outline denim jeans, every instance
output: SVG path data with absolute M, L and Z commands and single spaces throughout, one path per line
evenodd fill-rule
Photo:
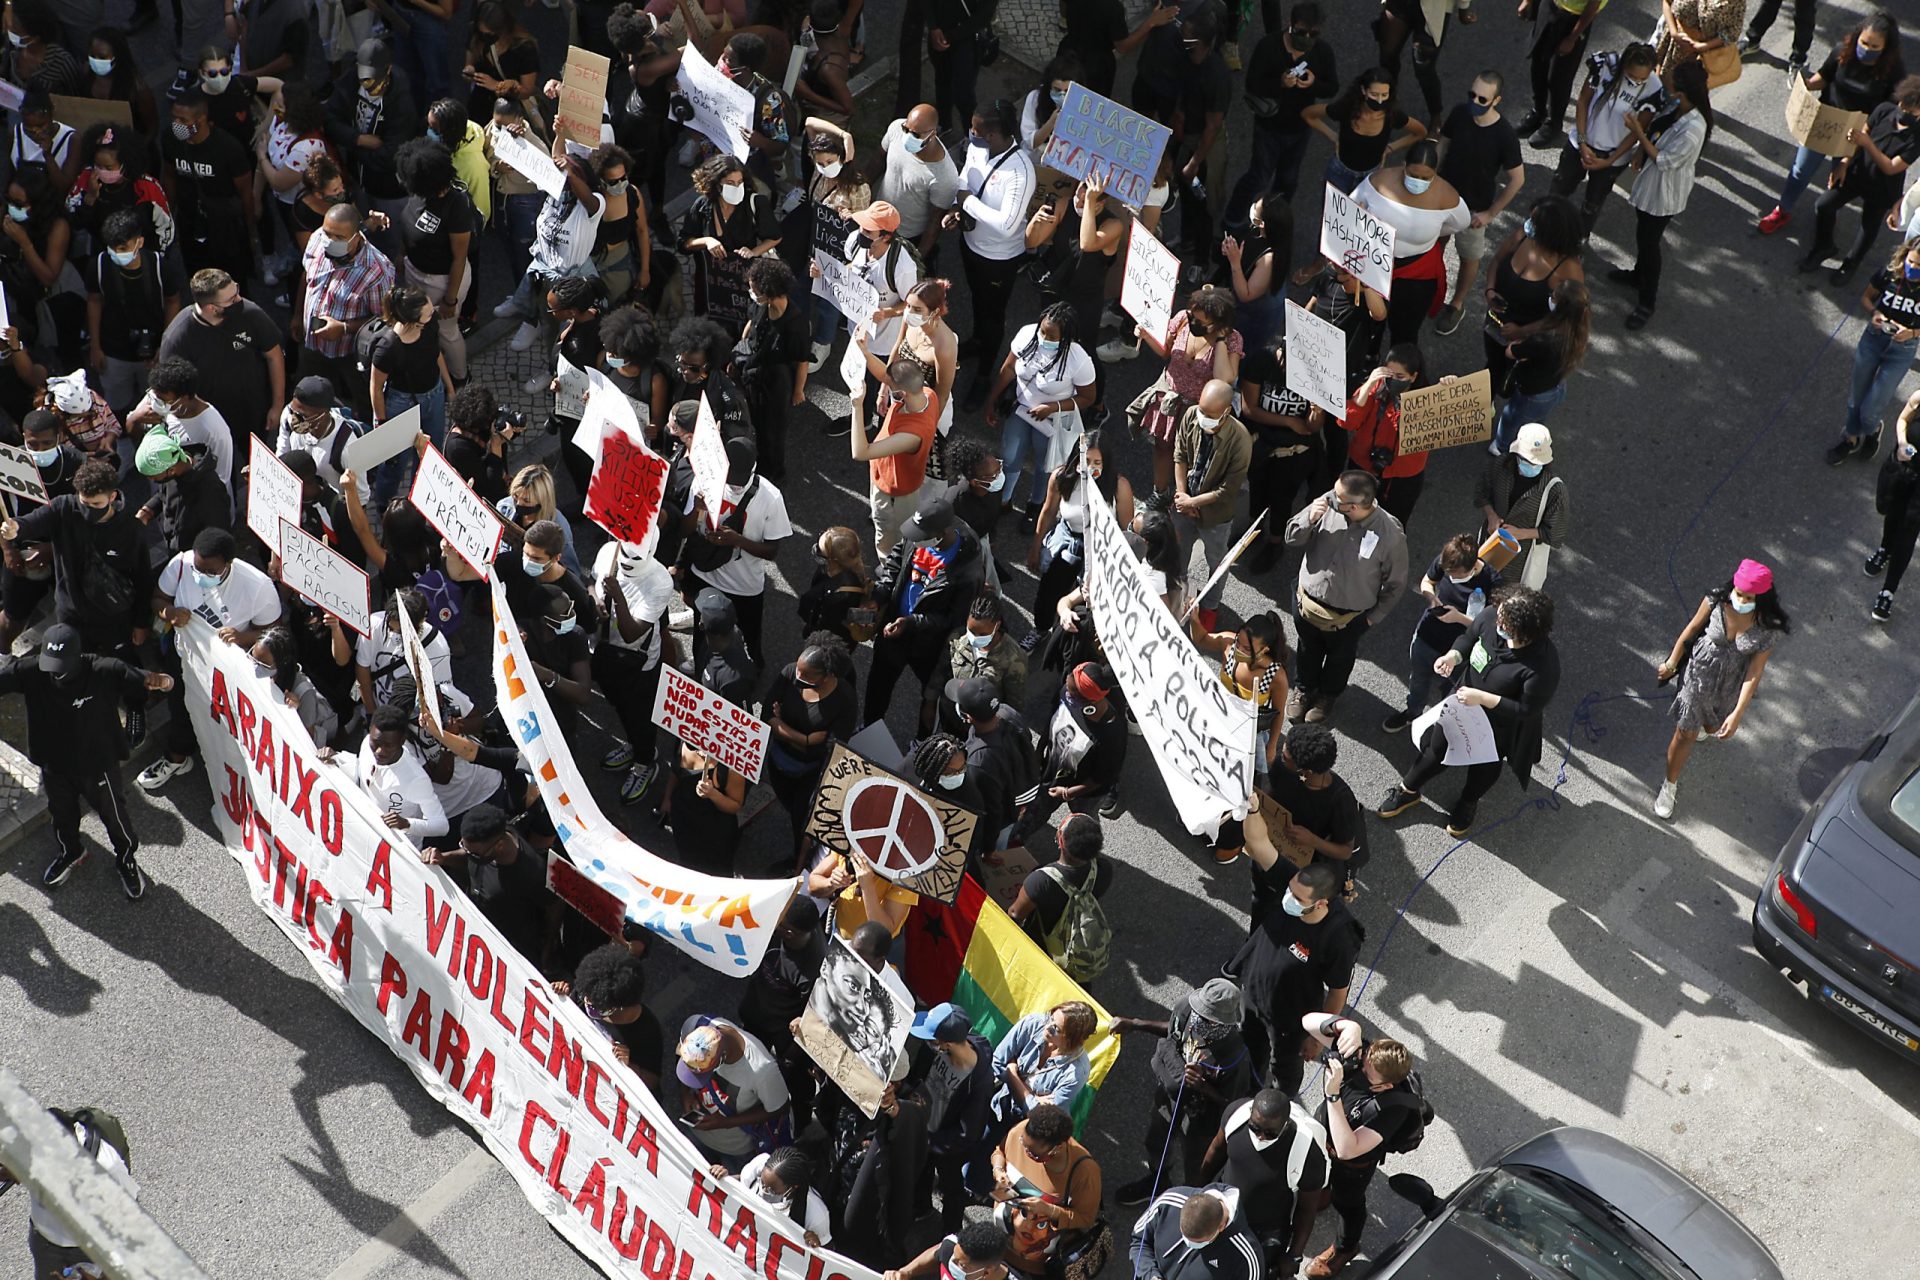
M 832 344 L 843 321 L 843 316 L 832 301 L 818 295 L 811 295 L 811 338 L 815 344 Z
M 1423 641 L 1417 628 L 1410 641 L 1408 691 L 1404 712 L 1410 716 L 1417 716 L 1428 708 L 1432 684 L 1438 679 L 1432 665 L 1444 652 Z
M 515 276 L 524 276 L 531 259 L 531 247 L 537 231 L 537 220 L 546 197 L 536 192 L 504 195 L 502 204 L 503 216 L 499 223 L 507 243 L 509 263 Z
M 1004 489 L 1006 506 L 1011 507 L 1018 501 L 1019 483 L 1024 465 L 1030 461 L 1034 471 L 1029 497 L 1030 505 L 1037 507 L 1044 502 L 1048 474 L 1045 464 L 1050 438 L 1027 417 L 1024 410 L 1017 409 L 1005 419 L 1002 430 L 1000 453 L 1006 478 Z
M 384 395 L 387 418 L 391 418 L 416 405 L 420 407 L 420 427 L 436 448 L 444 447 L 447 403 L 444 384 L 437 382 L 430 392 L 418 395 L 387 387 Z M 382 511 L 395 494 L 410 492 L 418 460 L 416 451 L 408 449 L 377 468 L 373 491 L 376 511 Z
M 1502 455 L 1509 450 L 1521 427 L 1533 423 L 1544 424 L 1549 416 L 1564 400 L 1567 394 L 1566 382 L 1562 381 L 1546 391 L 1535 394 L 1516 393 L 1507 400 L 1496 419 L 1493 440 Z
M 1335 187 L 1344 194 L 1350 195 L 1366 175 L 1362 172 L 1351 169 L 1341 161 L 1336 153 L 1329 156 L 1325 172 L 1325 182 Z
M 1897 342 L 1887 333 L 1869 324 L 1856 347 L 1847 417 L 1842 436 L 1852 439 L 1878 435 L 1882 428 L 1882 417 L 1914 359 L 1920 340 Z
M 1787 214 L 1791 214 L 1799 198 L 1824 166 L 1835 166 L 1839 162 L 1803 146 L 1798 148 L 1780 192 L 1777 202 L 1778 207 Z
M 413 84 L 416 104 L 423 110 L 434 101 L 447 95 L 451 82 L 449 28 L 446 20 L 409 5 L 405 14 L 409 26 L 408 39 L 394 42 Z

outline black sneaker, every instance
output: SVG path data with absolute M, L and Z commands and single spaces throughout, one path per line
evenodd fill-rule
M 1878 576 L 1885 572 L 1890 558 L 1889 552 L 1883 547 L 1879 547 L 1869 556 L 1863 566 L 1863 574 L 1871 577 Z
M 1637 272 L 1635 268 L 1609 267 L 1605 274 L 1605 278 L 1611 283 L 1628 287 L 1637 287 L 1638 281 Z
M 1516 134 L 1523 136 L 1530 135 L 1540 128 L 1545 122 L 1545 115 L 1540 111 L 1534 110 L 1528 112 L 1515 127 Z
M 1390 787 L 1376 811 L 1377 815 L 1384 819 L 1390 819 L 1398 816 L 1420 803 L 1421 797 L 1419 793 L 1411 791 L 1397 784 Z
M 62 853 L 57 855 L 48 865 L 42 875 L 43 886 L 50 888 L 58 887 L 66 882 L 74 870 L 86 860 L 89 851 L 84 848 L 72 854 Z
M 1857 438 L 1843 437 L 1825 452 L 1824 459 L 1828 466 L 1838 466 L 1845 462 L 1859 447 L 1860 442 Z
M 137 748 L 143 741 L 146 735 L 146 712 L 144 706 L 127 710 L 125 722 L 125 740 L 129 752 Z
M 1877 454 L 1881 446 L 1883 431 L 1877 430 L 1871 434 L 1861 437 L 1856 451 L 1856 457 L 1864 461 L 1871 461 Z
M 1101 818 L 1109 821 L 1118 819 L 1121 815 L 1124 807 L 1121 797 L 1117 791 L 1109 792 L 1101 804 L 1098 811 Z
M 1147 1203 L 1153 1193 L 1153 1180 L 1151 1176 L 1143 1176 L 1121 1185 L 1115 1191 L 1115 1203 L 1122 1206 L 1135 1206 Z
M 1894 595 L 1893 591 L 1883 590 L 1878 593 L 1870 611 L 1871 619 L 1878 623 L 1884 623 L 1890 620 L 1893 611 Z
M 1829 274 L 1829 283 L 1834 286 L 1843 286 L 1849 283 L 1857 271 L 1860 265 L 1860 260 L 1852 258 L 1842 259 L 1842 263 Z
M 1477 813 L 1477 801 L 1461 805 L 1449 816 L 1446 829 L 1448 834 L 1457 839 L 1463 838 L 1469 834 Z
M 147 888 L 147 879 L 133 857 L 129 856 L 116 860 L 116 868 L 128 900 L 136 901 L 142 898 Z
M 1385 718 L 1381 724 L 1382 730 L 1391 733 L 1396 733 L 1406 730 L 1416 717 L 1414 713 L 1403 710 L 1397 710 Z

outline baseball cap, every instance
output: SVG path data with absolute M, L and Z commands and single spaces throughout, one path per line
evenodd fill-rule
M 65 624 L 55 624 L 43 634 L 39 663 L 40 670 L 50 676 L 59 677 L 72 673 L 80 664 L 83 653 L 80 635 L 75 627 Z
M 1534 423 L 1524 425 L 1519 429 L 1512 447 L 1512 452 L 1521 458 L 1536 465 L 1544 465 L 1552 462 L 1553 456 L 1551 434 L 1543 424 Z
M 736 620 L 735 607 L 727 595 L 716 588 L 707 587 L 700 590 L 695 599 L 695 606 L 701 625 L 705 627 L 716 627 L 733 624 Z
M 983 677 L 951 678 L 947 683 L 944 691 L 947 698 L 958 706 L 962 713 L 971 718 L 984 721 L 992 718 L 1002 705 L 997 689 L 993 682 Z
M 908 541 L 929 542 L 936 540 L 947 532 L 954 524 L 955 514 L 951 503 L 941 498 L 924 502 L 918 511 L 901 524 L 901 536 Z
M 378 38 L 370 38 L 361 42 L 356 51 L 357 77 L 362 80 L 375 79 L 390 69 L 393 61 L 393 52 L 386 42 Z
M 335 392 L 332 383 L 326 377 L 318 375 L 310 375 L 299 380 L 295 387 L 293 398 L 306 405 L 316 408 L 333 408 L 336 402 Z
M 892 204 L 883 200 L 873 202 L 865 208 L 848 215 L 852 221 L 862 229 L 872 232 L 895 232 L 900 224 L 900 214 Z
M 912 1036 L 924 1040 L 957 1043 L 965 1041 L 973 1029 L 973 1021 L 967 1012 L 951 1002 L 944 1002 L 916 1015 L 909 1032 Z
M 693 1089 L 702 1089 L 710 1081 L 721 1060 L 722 1046 L 719 1030 L 710 1025 L 703 1025 L 689 1032 L 680 1042 L 675 1051 L 679 1060 L 675 1075 L 686 1086 Z
M 135 459 L 136 468 L 143 476 L 154 478 L 187 461 L 187 456 L 179 445 L 164 428 L 157 428 L 148 432 L 138 446 Z

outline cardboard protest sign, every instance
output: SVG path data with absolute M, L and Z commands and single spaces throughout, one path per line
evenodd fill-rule
M 1344 419 L 1347 411 L 1347 382 L 1346 335 L 1341 329 L 1289 299 L 1285 302 L 1285 384 L 1288 391 L 1302 396 L 1336 418 Z
M 276 926 L 304 979 L 324 988 L 372 1041 L 385 1046 L 448 1116 L 470 1126 L 535 1209 L 600 1271 L 611 1276 L 639 1276 L 642 1258 L 662 1276 L 762 1277 L 766 1280 L 880 1280 L 875 1271 L 807 1243 L 798 1224 L 732 1179 L 711 1177 L 710 1162 L 657 1098 L 616 1057 L 613 1044 L 574 1001 L 555 995 L 532 958 L 521 955 L 442 867 L 422 862 L 353 780 L 347 762 L 322 762 L 298 714 L 256 669 L 247 650 L 224 643 L 198 619 L 177 632 L 187 710 L 215 797 L 206 816 L 260 912 Z M 729 880 L 725 897 L 703 892 L 682 912 L 678 891 L 688 874 L 662 861 L 663 871 L 681 878 L 639 890 L 649 912 L 672 920 L 675 941 L 743 976 L 759 958 L 739 956 L 721 934 L 744 940 L 772 931 L 792 889 L 786 881 L 771 901 L 753 898 L 753 882 Z M 606 874 L 578 865 L 564 886 Z M 742 1248 L 756 1251 L 755 1267 L 744 1266 Z
M 1131 228 L 1120 302 L 1123 309 L 1150 333 L 1166 340 L 1174 310 L 1180 270 L 1180 260 L 1141 223 L 1135 222 Z
M 246 524 L 273 554 L 280 550 L 280 524 L 283 519 L 298 527 L 300 511 L 301 481 L 276 455 L 271 445 L 258 435 L 250 435 Z
M 704 252 L 693 254 L 694 270 L 694 313 L 740 328 L 750 317 L 751 295 L 747 282 L 748 260 L 733 256 L 717 259 Z
M 804 834 L 847 857 L 857 848 L 881 876 L 925 896 L 950 903 L 958 891 L 979 816 L 924 791 L 836 742 L 814 793 Z
M 98 99 L 55 94 L 50 96 L 54 120 L 73 128 L 78 133 L 83 133 L 92 125 L 102 123 L 131 129 L 134 125 L 129 101 L 115 99 Z
M 754 96 L 721 73 L 690 43 L 684 50 L 677 78 L 678 88 L 692 108 L 691 128 L 737 159 L 745 160 L 750 150 L 742 134 L 754 126 Z
M 365 571 L 285 518 L 269 545 L 276 548 L 280 557 L 282 582 L 363 636 L 371 633 L 370 580 Z
M 597 387 L 589 402 L 589 413 L 605 408 L 616 421 L 602 424 L 598 441 L 597 462 L 590 477 L 584 513 L 621 542 L 642 545 L 657 525 L 670 464 L 646 446 L 630 401 L 609 384 L 605 390 Z
M 718 527 L 729 465 L 722 433 L 706 396 L 703 392 L 688 455 L 693 474 L 693 492 L 704 506 L 708 527 Z
M 663 664 L 650 717 L 654 723 L 717 764 L 746 777 L 751 783 L 760 781 L 771 733 L 770 725 L 667 664 Z
M 1296 868 L 1303 868 L 1313 861 L 1315 851 L 1303 842 L 1288 835 L 1288 827 L 1291 822 L 1291 812 L 1265 791 L 1255 791 L 1257 813 L 1264 822 L 1268 838 L 1278 855 Z
M 1462 703 L 1449 695 L 1415 719 L 1411 727 L 1413 741 L 1418 745 L 1429 731 L 1438 724 L 1448 746 L 1443 762 L 1450 767 L 1496 762 L 1501 758 L 1490 722 L 1483 708 Z
M 566 177 L 548 152 L 529 138 L 501 131 L 495 133 L 493 144 L 495 157 L 533 184 L 547 197 L 558 197 L 564 189 Z
M 555 120 L 555 132 L 560 138 L 592 148 L 600 143 L 610 64 L 608 57 L 571 45 L 563 69 L 558 111 Z
M 1255 704 L 1228 691 L 1211 663 L 1204 661 L 1145 576 L 1145 566 L 1130 552 L 1110 504 L 1083 478 L 1087 493 L 1085 588 L 1097 634 L 1181 818 L 1190 832 L 1216 835 L 1223 816 L 1245 817 L 1252 793 Z
M 884 978 L 869 967 L 836 931 L 827 931 L 827 953 L 802 1015 L 796 1039 L 835 1084 L 870 1118 L 878 1114 L 881 1098 L 903 1052 L 913 1019 L 913 1008 Z
M 1325 258 L 1358 277 L 1363 284 L 1386 297 L 1391 297 L 1391 276 L 1394 258 L 1395 233 L 1392 227 L 1375 217 L 1332 184 L 1326 184 L 1319 250 Z
M 1481 370 L 1432 387 L 1401 393 L 1398 453 L 1407 454 L 1487 441 L 1492 435 L 1493 411 L 1488 370 Z
M 851 324 L 854 333 L 858 336 L 871 336 L 874 328 L 871 316 L 880 307 L 879 294 L 864 272 L 828 255 L 816 254 L 821 275 L 814 283 L 816 293 L 830 301 Z
M 19 447 L 0 443 L 0 494 L 16 500 L 11 506 L 17 511 L 17 499 L 46 504 L 49 500 L 40 472 L 30 453 Z
M 419 405 L 413 405 L 367 433 L 348 442 L 342 453 L 343 469 L 352 471 L 364 482 L 373 468 L 398 456 L 412 447 L 421 430 L 421 411 Z
M 983 855 L 981 861 L 979 880 L 982 889 L 1004 909 L 1010 908 L 1029 874 L 1037 869 L 1037 862 L 1024 846 L 1014 845 L 1006 849 Z
M 419 465 L 408 499 L 474 571 L 483 572 L 496 556 L 501 536 L 501 520 L 489 505 L 477 495 L 438 449 L 429 446 Z
M 1152 186 L 1154 174 L 1171 136 L 1170 129 L 1152 118 L 1097 93 L 1076 82 L 1070 85 L 1039 163 L 1080 180 L 1097 173 L 1107 194 L 1137 211 L 1142 208 Z
M 398 621 L 398 630 L 402 645 L 402 653 L 415 684 L 420 705 L 430 713 L 435 724 L 444 728 L 446 723 L 432 662 L 418 629 L 415 625 L 408 610 L 402 607 L 394 607 L 391 611 Z
M 1789 134 L 1798 143 L 1817 153 L 1836 158 L 1851 157 L 1858 146 L 1847 137 L 1852 129 L 1865 124 L 1867 118 L 1864 112 L 1850 111 L 1821 103 L 1817 93 L 1809 89 L 1802 77 L 1796 74 L 1790 77 L 1792 83 L 1785 114 Z

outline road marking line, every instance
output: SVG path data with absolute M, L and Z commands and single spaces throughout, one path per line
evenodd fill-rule
M 407 1242 L 422 1232 L 477 1185 L 486 1174 L 497 1167 L 497 1161 L 484 1146 L 477 1146 L 437 1182 L 408 1205 L 374 1236 L 328 1275 L 327 1280 L 366 1280 L 400 1257 Z

